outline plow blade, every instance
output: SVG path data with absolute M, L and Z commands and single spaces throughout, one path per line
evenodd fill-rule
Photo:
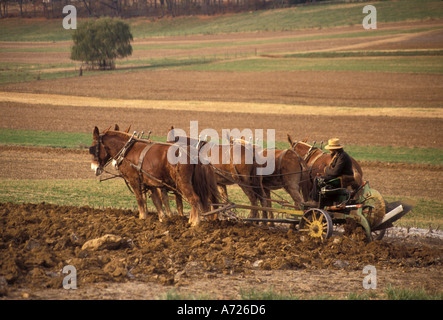
M 388 204 L 386 208 L 387 213 L 385 215 L 382 221 L 371 230 L 373 231 L 382 230 L 393 226 L 392 223 L 396 221 L 402 217 L 407 213 L 413 208 L 415 204 L 411 202 L 403 201 L 397 201 Z

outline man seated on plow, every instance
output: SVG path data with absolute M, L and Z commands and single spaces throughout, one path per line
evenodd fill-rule
M 320 189 L 325 186 L 332 188 L 341 188 L 346 186 L 350 182 L 354 181 L 353 175 L 354 175 L 351 157 L 343 150 L 344 145 L 340 143 L 339 139 L 333 138 L 328 141 L 328 145 L 324 148 L 330 150 L 332 157 L 333 157 L 331 162 L 324 170 L 324 175 L 320 176 L 320 173 L 315 179 L 311 195 L 312 201 L 305 203 L 307 205 L 311 207 L 317 207 L 318 205 Z

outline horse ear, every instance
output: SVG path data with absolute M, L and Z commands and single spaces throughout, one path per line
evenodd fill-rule
M 290 135 L 288 134 L 287 133 L 287 138 L 289 143 L 292 148 L 293 145 L 293 141 Z
M 174 142 L 176 138 L 174 132 L 174 128 L 172 125 L 171 127 L 168 131 L 167 136 L 167 142 Z
M 96 125 L 93 131 L 93 137 L 94 139 L 98 139 L 99 137 L 99 130 L 97 126 Z
M 115 124 L 114 131 L 119 131 L 120 130 L 118 124 Z
M 131 125 L 129 125 L 129 127 L 123 132 L 128 133 L 129 133 L 129 131 L 131 127 Z
M 304 138 L 306 139 L 302 140 L 305 144 L 306 143 L 308 139 L 309 138 Z

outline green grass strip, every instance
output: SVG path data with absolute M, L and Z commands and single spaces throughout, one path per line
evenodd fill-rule
M 136 210 L 137 204 L 134 196 L 130 193 L 122 179 L 117 179 L 101 183 L 97 180 L 77 179 L 17 180 L 6 179 L 2 181 L 0 188 L 0 202 L 29 203 L 36 203 L 45 202 L 60 205 L 82 206 L 87 205 L 93 207 L 105 207 L 122 208 Z
M 392 57 L 388 56 L 383 58 L 377 59 L 370 57 L 352 58 L 354 57 L 335 57 L 332 64 L 330 58 L 296 58 L 292 59 L 284 58 L 265 58 L 259 57 L 228 61 L 222 61 L 217 63 L 196 65 L 181 67 L 182 70 L 208 71 L 222 71 L 239 72 L 253 71 L 258 72 L 281 71 L 342 71 L 365 72 L 429 73 L 443 73 L 443 56 L 398 56 Z
M 42 131 L 36 130 L 13 129 L 0 128 L 0 144 L 9 145 L 35 146 L 44 147 L 79 149 L 85 148 L 90 146 L 92 142 L 92 129 L 91 133 L 73 132 Z M 151 139 L 162 142 L 166 141 L 166 137 L 151 136 Z
M 411 56 L 443 56 L 443 50 L 406 50 L 386 51 L 380 50 L 378 51 L 341 51 L 319 52 L 297 53 L 284 55 L 284 57 L 291 58 L 333 58 L 356 57 L 388 57 Z
M 88 147 L 92 142 L 92 133 L 68 132 L 42 131 L 35 130 L 13 129 L 0 128 L 0 144 L 9 145 L 37 146 L 44 147 L 72 148 L 76 149 Z M 365 146 L 347 145 L 346 149 L 356 160 L 390 162 L 415 163 L 437 165 L 443 165 L 443 149 L 430 148 L 382 146 Z M 285 149 L 289 146 L 287 142 L 276 142 L 274 146 L 278 149 Z M 166 137 L 160 136 L 150 136 L 155 141 L 166 142 Z
M 10 129 L 0 128 L 0 144 L 30 146 L 48 147 L 67 148 L 72 148 L 76 149 L 80 148 L 84 148 L 92 143 L 92 133 L 78 133 L 66 132 L 44 131 L 17 129 Z

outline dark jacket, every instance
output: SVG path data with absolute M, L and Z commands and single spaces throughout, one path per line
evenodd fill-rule
M 347 153 L 342 150 L 344 149 L 340 149 L 335 155 L 330 165 L 325 168 L 325 175 L 329 178 L 334 178 L 345 175 L 353 175 L 352 162 L 351 158 Z

